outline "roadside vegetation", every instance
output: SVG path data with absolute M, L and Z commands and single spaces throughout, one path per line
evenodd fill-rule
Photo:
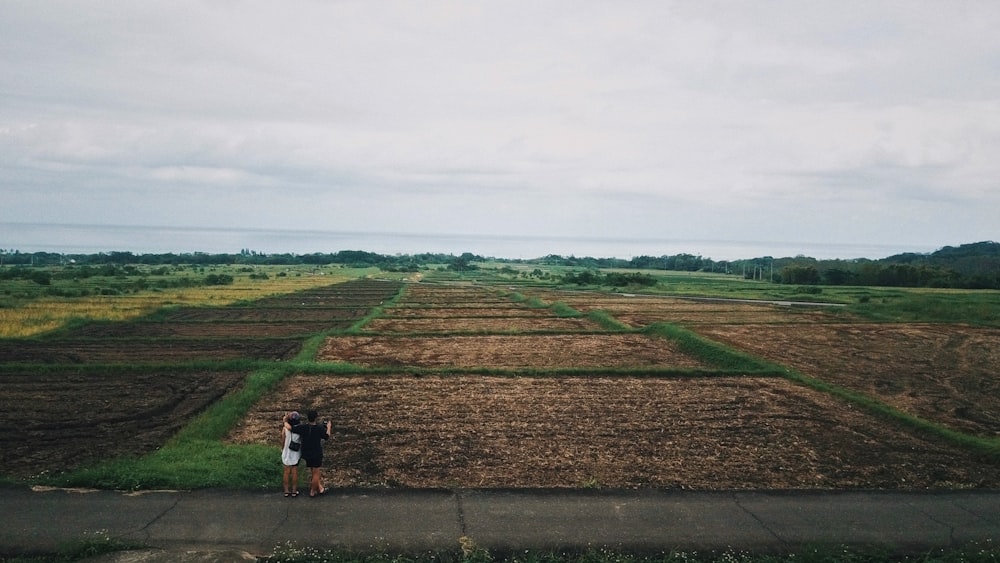
M 974 543 L 947 549 L 938 549 L 925 553 L 899 553 L 877 548 L 864 549 L 841 546 L 818 547 L 777 553 L 756 553 L 732 550 L 719 553 L 676 551 L 657 553 L 632 553 L 607 549 L 593 549 L 581 552 L 570 552 L 527 550 L 505 553 L 494 553 L 476 546 L 472 538 L 460 538 L 460 548 L 449 552 L 442 551 L 416 554 L 360 553 L 338 550 L 319 550 L 288 545 L 280 547 L 264 561 L 268 563 L 994 563 L 1000 560 L 1000 548 L 991 544 Z
M 972 543 L 945 549 L 936 549 L 921 553 L 898 552 L 877 548 L 854 548 L 843 546 L 818 547 L 775 553 L 757 553 L 733 550 L 722 552 L 698 552 L 676 551 L 656 553 L 637 553 L 608 549 L 593 549 L 581 552 L 529 550 L 501 553 L 495 553 L 477 546 L 472 538 L 463 537 L 456 540 L 456 549 L 414 553 L 367 552 L 320 549 L 287 544 L 278 547 L 271 553 L 258 559 L 261 563 L 994 563 L 1000 560 L 1000 548 L 990 543 Z M 30 556 L 0 557 L 0 563 L 75 563 L 111 553 L 141 550 L 143 546 L 124 543 L 97 532 L 92 536 L 65 546 L 55 554 Z

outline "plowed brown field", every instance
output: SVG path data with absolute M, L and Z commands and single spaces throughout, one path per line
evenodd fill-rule
M 535 335 L 509 335 L 420 337 L 358 336 L 328 338 L 318 353 L 318 360 L 344 362 L 366 367 L 392 367 L 409 366 L 426 368 L 441 367 L 556 368 L 639 367 L 702 368 L 705 364 L 681 352 L 668 340 L 648 337 L 640 334 L 558 335 L 539 334 Z
M 386 318 L 376 319 L 366 325 L 365 332 L 413 333 L 440 332 L 516 332 L 549 331 L 574 332 L 579 331 L 597 331 L 601 328 L 598 324 L 586 318 L 530 317 L 513 317 L 485 316 L 481 318 L 467 317 L 433 318 Z
M 155 450 L 204 409 L 242 383 L 248 373 L 183 367 L 183 362 L 252 359 L 276 361 L 290 359 L 300 351 L 304 338 L 315 333 L 352 324 L 398 291 L 400 284 L 361 280 L 263 300 L 252 305 L 176 309 L 152 320 L 84 325 L 57 337 L 0 340 L 0 424 L 8 430 L 0 440 L 0 474 L 20 477 L 65 471 L 89 462 L 122 455 L 140 455 Z
M 769 325 L 706 325 L 695 328 L 701 334 L 795 369 L 807 375 L 867 394 L 904 411 L 958 430 L 987 437 L 1000 437 L 1000 330 L 954 325 L 852 323 L 799 326 Z
M 649 487 L 715 489 L 1000 487 L 1000 463 L 784 379 L 716 372 L 666 339 L 628 332 L 603 332 L 586 318 L 559 318 L 550 310 L 512 302 L 502 290 L 470 285 L 410 284 L 398 302 L 364 329 L 378 333 L 327 337 L 316 360 L 392 370 L 389 375 L 293 375 L 255 405 L 229 438 L 232 442 L 273 444 L 282 412 L 315 408 L 335 423 L 329 448 L 323 475 L 330 486 L 485 487 Z M 359 281 L 233 307 L 179 309 L 145 322 L 85 326 L 56 338 L 0 341 L 0 424 L 28 430 L 8 433 L 0 443 L 0 473 L 19 476 L 66 469 L 103 457 L 152 451 L 199 412 L 242 382 L 247 374 L 184 367 L 180 361 L 244 358 L 280 360 L 295 356 L 306 336 L 353 323 L 397 293 L 398 283 Z M 764 305 L 610 296 L 580 292 L 541 292 L 528 296 L 566 303 L 580 311 L 605 310 L 636 328 L 660 321 L 684 324 L 703 335 L 825 381 L 861 392 L 916 415 L 971 434 L 998 436 L 1000 330 L 948 325 L 874 325 L 828 311 Z M 468 374 L 416 376 L 410 368 L 578 369 L 573 376 L 497 377 Z M 137 433 L 134 442 L 118 440 L 123 427 Z M 696 377 L 676 377 L 684 368 L 705 370 Z M 627 368 L 642 368 L 643 377 L 621 376 Z M 144 368 L 126 367 L 140 362 L 159 362 Z
M 334 435 L 327 446 L 323 474 L 328 486 L 481 487 L 652 487 L 704 489 L 877 488 L 906 489 L 1000 487 L 1000 466 L 961 449 L 868 414 L 834 398 L 778 378 L 719 377 L 680 379 L 584 377 L 557 378 L 417 377 L 399 376 L 375 377 L 302 376 L 288 379 L 274 394 L 258 404 L 230 439 L 240 443 L 272 443 L 283 412 L 315 408 L 333 423 Z
M 3 372 L 0 376 L 3 386 L 0 395 L 0 421 L 8 430 L 0 435 L 0 473 L 20 477 L 60 472 L 88 463 L 119 456 L 136 456 L 155 451 L 196 415 L 242 382 L 247 374 L 235 372 L 211 372 L 139 369 L 110 371 L 70 370 L 44 374 L 28 370 Z
M 796 323 L 843 322 L 846 315 L 837 308 L 807 307 L 765 303 L 749 303 L 737 301 L 705 300 L 644 296 L 604 295 L 587 292 L 543 291 L 530 294 L 549 302 L 560 301 L 582 312 L 600 310 L 608 312 L 618 320 L 637 329 L 658 322 L 667 322 L 679 324 L 721 323 L 732 324 L 755 323 Z

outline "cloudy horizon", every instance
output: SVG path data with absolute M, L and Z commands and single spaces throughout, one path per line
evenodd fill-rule
M 923 1 L 583 2 L 210 2 L 134 3 L 9 1 L 0 5 L 0 184 L 3 190 L 0 223 L 11 233 L 21 224 L 90 225 L 532 237 L 794 242 L 927 249 L 1000 238 L 1000 34 L 1000 3 L 972 1 L 957 3 Z M 13 234 L 0 247 L 37 244 Z

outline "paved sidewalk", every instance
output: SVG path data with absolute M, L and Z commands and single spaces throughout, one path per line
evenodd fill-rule
M 822 545 L 862 547 L 877 546 L 900 551 L 918 551 L 1000 539 L 1000 491 L 898 492 L 634 491 L 492 490 L 334 490 L 319 498 L 285 498 L 279 493 L 229 491 L 153 492 L 130 494 L 107 491 L 36 490 L 19 487 L 0 488 L 0 553 L 49 552 L 98 532 L 168 550 L 238 550 L 261 556 L 290 541 L 300 546 L 415 552 L 459 548 L 459 538 L 469 537 L 479 546 L 496 552 L 524 549 L 581 549 L 604 546 L 626 550 L 779 551 Z

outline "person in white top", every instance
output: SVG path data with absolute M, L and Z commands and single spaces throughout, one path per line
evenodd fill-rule
M 284 497 L 298 497 L 298 466 L 301 455 L 301 436 L 290 431 L 290 427 L 296 427 L 300 421 L 299 412 L 293 411 L 284 415 L 281 431 L 283 445 L 281 455 L 283 467 Z

